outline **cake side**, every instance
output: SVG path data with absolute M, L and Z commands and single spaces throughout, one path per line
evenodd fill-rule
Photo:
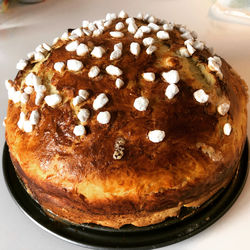
M 117 197 L 112 200 L 107 201 L 101 200 L 90 202 L 84 198 L 81 194 L 68 193 L 63 187 L 54 186 L 33 181 L 25 175 L 20 166 L 13 156 L 11 158 L 18 176 L 23 181 L 27 191 L 41 206 L 48 215 L 60 220 L 61 219 L 68 221 L 74 224 L 94 223 L 104 226 L 115 228 L 119 228 L 125 225 L 130 224 L 140 227 L 159 223 L 170 217 L 178 217 L 182 207 L 192 207 L 197 208 L 210 199 L 219 191 L 223 188 L 225 188 L 234 177 L 235 173 L 233 171 L 231 176 L 230 176 L 212 189 L 207 187 L 202 187 L 203 195 L 199 189 L 199 195 L 190 194 L 188 190 L 183 190 L 181 189 L 175 192 L 173 198 L 173 192 L 163 192 L 148 194 L 150 200 L 145 197 L 143 205 L 139 200 Z M 179 197 L 185 197 L 186 201 L 180 202 Z M 143 206 L 147 202 L 148 202 L 148 206 Z M 165 200 L 167 196 L 169 200 Z M 150 203 L 154 206 L 149 206 Z M 188 203 L 191 199 L 192 201 Z

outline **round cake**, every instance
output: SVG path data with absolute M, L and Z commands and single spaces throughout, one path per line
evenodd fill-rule
M 44 42 L 28 55 L 28 59 L 22 59 L 17 64 L 18 74 L 14 80 L 6 80 L 9 99 L 6 121 L 6 139 L 13 164 L 18 175 L 29 193 L 41 206 L 45 211 L 49 211 L 58 217 L 77 224 L 92 223 L 115 228 L 119 228 L 128 223 L 139 227 L 154 224 L 178 215 L 182 207 L 198 207 L 213 196 L 218 191 L 228 185 L 236 173 L 246 137 L 247 111 L 247 88 L 244 82 L 225 60 L 216 55 L 202 42 L 198 40 L 195 32 L 189 30 L 184 26 L 168 22 L 147 14 L 140 14 L 134 19 L 122 11 L 118 14 L 108 13 L 105 19 L 92 22 L 84 20 L 81 27 L 69 30 L 60 37 L 55 38 L 51 46 Z

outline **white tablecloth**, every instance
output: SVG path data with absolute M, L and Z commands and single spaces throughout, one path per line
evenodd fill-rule
M 63 33 L 66 29 L 80 26 L 83 19 L 91 20 L 104 18 L 106 12 L 117 12 L 124 8 L 130 15 L 135 15 L 139 12 L 149 13 L 176 23 L 186 24 L 189 28 L 198 32 L 200 40 L 204 40 L 211 46 L 236 69 L 249 86 L 250 82 L 250 26 L 224 22 L 211 18 L 209 11 L 212 1 L 206 0 L 201 1 L 197 0 L 129 0 L 123 1 L 107 0 L 103 1 L 93 0 L 89 1 L 85 0 L 47 0 L 39 4 L 27 5 L 15 4 L 8 12 L 0 15 L 0 120 L 2 121 L 6 114 L 7 102 L 7 93 L 4 87 L 4 79 L 14 79 L 16 72 L 15 65 L 20 58 L 25 58 L 27 53 L 34 49 L 41 42 L 51 42 L 53 38 Z M 249 249 L 250 221 L 250 179 L 248 179 L 244 189 L 237 201 L 229 211 L 218 221 L 206 230 L 191 238 L 166 248 L 170 250 L 211 250 L 222 250 Z M 5 250 L 78 250 L 82 248 L 66 242 L 44 231 L 27 218 L 18 208 L 10 196 L 5 185 L 1 167 L 0 180 L 0 249 Z M 4 130 L 3 126 L 0 130 L 1 145 L 1 153 L 4 143 Z M 250 130 L 248 121 L 248 138 Z

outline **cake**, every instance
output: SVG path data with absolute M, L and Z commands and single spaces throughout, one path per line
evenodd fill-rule
M 199 207 L 217 192 L 228 185 L 236 173 L 246 139 L 247 109 L 247 88 L 245 83 L 226 61 L 217 55 L 201 41 L 197 37 L 196 33 L 183 26 L 140 13 L 135 19 L 122 11 L 118 14 L 108 13 L 105 19 L 92 22 L 84 20 L 81 27 L 69 30 L 53 40 L 53 45 L 43 43 L 17 63 L 18 72 L 16 78 L 5 82 L 9 97 L 7 116 L 5 120 L 7 142 L 11 158 L 17 174 L 25 186 L 26 190 L 41 206 L 44 210 L 62 219 L 75 224 L 91 223 L 116 228 L 129 224 L 141 227 L 161 222 L 170 217 L 178 217 L 182 207 Z

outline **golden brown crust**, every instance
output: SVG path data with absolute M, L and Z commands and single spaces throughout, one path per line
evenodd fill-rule
M 247 117 L 246 104 L 247 100 L 245 83 L 223 59 L 221 69 L 224 78 L 221 80 L 207 68 L 207 60 L 211 55 L 207 49 L 197 51 L 189 58 L 181 57 L 178 52 L 184 41 L 177 28 L 169 32 L 170 40 L 158 40 L 154 31 L 144 37 L 152 36 L 155 40 L 156 52 L 148 56 L 141 39 L 134 39 L 133 34 L 127 33 L 123 38 L 110 38 L 109 32 L 114 30 L 115 24 L 124 19 L 117 19 L 99 37 L 83 36 L 76 40 L 90 46 L 101 46 L 107 50 L 101 59 L 94 58 L 89 54 L 82 57 L 65 50 L 66 41 L 61 40 L 54 45 L 52 50 L 41 63 L 35 64 L 31 61 L 24 71 L 20 71 L 15 80 L 16 89 L 24 89 L 23 81 L 29 72 L 36 72 L 49 90 L 56 88 L 63 98 L 63 103 L 53 108 L 44 103 L 38 108 L 41 116 L 39 123 L 31 133 L 25 133 L 17 127 L 21 109 L 29 116 L 31 111 L 37 109 L 35 102 L 35 93 L 31 94 L 27 105 L 9 102 L 6 124 L 6 138 L 16 170 L 32 194 L 45 209 L 49 209 L 60 216 L 76 223 L 92 222 L 106 226 L 117 227 L 130 223 L 141 226 L 159 222 L 170 216 L 177 215 L 181 207 L 188 204 L 200 205 L 200 201 L 205 197 L 209 198 L 214 192 L 224 186 L 232 179 L 241 155 L 246 136 L 246 121 Z M 173 99 L 168 100 L 164 93 L 168 84 L 161 78 L 161 73 L 172 69 L 178 70 L 180 77 L 178 84 L 180 91 Z M 106 93 L 110 101 L 101 111 L 108 110 L 111 114 L 111 121 L 106 125 L 99 124 L 96 119 L 98 112 L 92 109 L 94 98 L 101 93 Z M 76 113 L 80 107 L 88 108 L 91 112 L 90 119 L 86 122 L 87 136 L 76 137 L 73 132 L 74 126 L 78 124 Z M 66 61 L 72 58 L 82 60 L 84 67 L 79 73 L 66 70 L 62 73 L 56 72 L 53 68 L 55 62 Z M 118 90 L 114 83 L 116 78 L 105 73 L 105 67 L 112 64 L 122 69 L 125 86 Z M 114 143 L 119 136 L 125 139 L 125 153 L 121 160 L 113 160 Z M 87 89 L 91 97 L 77 108 L 72 105 L 72 98 L 76 96 L 79 89 Z M 140 112 L 133 108 L 133 102 L 139 95 L 149 98 L 150 105 L 146 111 Z M 165 130 L 166 138 L 160 143 L 152 143 L 147 137 L 148 132 L 155 129 Z M 122 58 L 111 62 L 109 57 L 114 45 L 122 40 L 123 45 Z M 204 104 L 198 103 L 193 97 L 193 91 L 203 88 L 209 96 L 209 101 Z M 230 111 L 224 116 L 217 113 L 217 106 L 225 99 L 230 101 Z M 135 40 L 141 45 L 141 52 L 137 58 L 129 52 L 129 45 Z M 101 74 L 92 80 L 88 76 L 89 69 L 94 65 L 100 66 Z M 147 82 L 140 75 L 145 72 L 153 72 L 157 75 L 154 82 Z M 223 133 L 223 126 L 227 121 L 232 125 L 232 132 L 229 137 Z M 146 22 L 136 20 L 138 26 Z M 210 148 L 214 149 L 212 153 L 206 153 Z

